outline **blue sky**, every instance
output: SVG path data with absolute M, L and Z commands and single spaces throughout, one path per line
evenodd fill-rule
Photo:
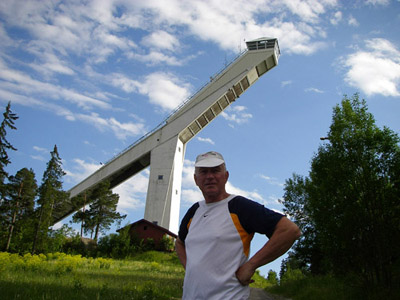
M 69 189 L 164 120 L 176 107 L 202 86 L 245 48 L 245 41 L 265 36 L 278 38 L 281 54 L 278 66 L 263 76 L 228 109 L 187 144 L 182 186 L 181 215 L 195 202 L 201 200 L 201 194 L 193 183 L 194 159 L 198 153 L 213 150 L 221 152 L 225 157 L 230 175 L 228 192 L 244 195 L 273 209 L 283 210 L 278 200 L 283 194 L 284 181 L 296 173 L 307 176 L 311 159 L 321 142 L 319 138 L 329 131 L 333 107 L 340 102 L 344 94 L 351 95 L 357 92 L 365 99 L 379 126 L 386 126 L 400 133 L 400 2 L 396 0 L 342 1 L 330 0 L 273 0 L 141 1 L 118 0 L 114 1 L 18 1 L 2 0 L 0 6 L 0 100 L 4 110 L 8 100 L 19 117 L 16 123 L 18 131 L 9 131 L 7 138 L 19 150 L 10 154 L 12 163 L 6 170 L 12 175 L 24 167 L 33 168 L 39 185 L 54 145 L 58 147 L 65 171 L 64 188 Z M 124 224 L 143 218 L 148 175 L 147 169 L 113 190 L 120 195 L 119 211 L 128 215 Z M 257 235 L 251 252 L 256 250 L 267 240 Z M 279 270 L 279 260 L 261 269 L 264 274 L 270 269 Z

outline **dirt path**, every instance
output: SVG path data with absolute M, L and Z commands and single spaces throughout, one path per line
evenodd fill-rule
M 251 288 L 250 291 L 250 296 L 249 300 L 291 300 L 280 296 L 274 295 L 268 293 L 262 289 L 256 288 Z
M 258 288 L 250 288 L 250 295 L 249 300 L 290 300 L 292 299 L 285 298 L 277 295 L 273 295 L 269 293 L 262 289 Z M 175 298 L 173 299 L 181 300 L 181 298 Z

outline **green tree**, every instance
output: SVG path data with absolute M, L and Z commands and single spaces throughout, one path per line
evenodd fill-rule
M 11 102 L 8 102 L 5 112 L 3 114 L 3 120 L 0 126 L 0 194 L 1 199 L 3 199 L 5 191 L 4 181 L 8 178 L 8 174 L 4 168 L 10 163 L 10 160 L 7 151 L 12 150 L 16 151 L 17 149 L 10 144 L 6 138 L 8 128 L 13 130 L 17 130 L 13 122 L 18 119 L 17 115 L 11 111 Z
M 92 239 L 96 223 L 95 225 L 95 219 L 91 219 L 91 217 L 88 211 L 84 208 L 83 209 L 76 212 L 72 217 L 72 223 L 81 223 L 81 231 L 80 235 L 83 237 L 83 233 L 88 234 L 90 233 Z
M 9 251 L 13 235 L 17 237 L 14 240 L 14 251 L 18 250 L 23 251 L 25 247 L 21 246 L 32 236 L 28 233 L 31 227 L 32 220 L 34 209 L 34 203 L 37 192 L 37 186 L 34 171 L 31 169 L 24 168 L 17 172 L 15 176 L 10 176 L 7 190 L 7 194 L 4 200 L 1 211 L 2 211 L 2 223 L 8 228 L 7 233 L 6 245 L 4 247 L 5 251 Z
M 276 285 L 278 284 L 278 280 L 277 273 L 275 271 L 271 270 L 270 269 L 267 275 L 267 281 L 272 285 Z
M 360 100 L 357 93 L 351 99 L 345 96 L 341 104 L 334 107 L 332 122 L 327 138 L 329 142 L 322 144 L 312 159 L 310 172 L 307 179 L 296 175 L 286 182 L 283 204 L 287 213 L 303 221 L 303 240 L 299 244 L 306 250 L 310 251 L 306 263 L 317 264 L 319 271 L 332 272 L 338 275 L 351 273 L 361 275 L 366 282 L 391 285 L 395 265 L 399 263 L 400 213 L 400 152 L 398 135 L 386 127 L 379 129 L 376 125 L 373 116 L 368 112 L 365 100 Z M 304 254 L 298 257 L 306 258 Z
M 37 211 L 38 218 L 32 248 L 32 253 L 35 253 L 37 250 L 42 251 L 46 251 L 46 245 L 50 226 L 53 225 L 54 214 L 56 214 L 63 210 L 63 205 L 69 197 L 69 194 L 62 189 L 62 177 L 66 174 L 62 168 L 62 163 L 56 144 L 51 154 L 51 158 L 43 175 L 42 183 L 39 189 L 39 198 L 37 202 L 38 206 Z
M 94 227 L 94 226 L 89 219 L 89 217 L 87 213 L 86 212 L 86 207 L 91 191 L 89 190 L 83 193 L 78 195 L 73 198 L 71 202 L 72 202 L 78 207 L 82 206 L 82 209 L 79 209 L 72 217 L 71 223 L 80 223 L 81 227 L 80 236 L 83 237 L 83 233 L 87 234 L 89 232 L 93 231 Z
M 119 199 L 119 195 L 114 193 L 109 189 L 110 183 L 106 181 L 97 185 L 95 189 L 91 193 L 89 197 L 91 203 L 88 210 L 76 213 L 73 217 L 74 222 L 80 222 L 84 221 L 84 230 L 94 230 L 94 240 L 97 240 L 100 232 L 105 233 L 111 226 L 116 221 L 118 225 L 127 215 L 122 215 L 116 211 Z
M 326 261 L 325 257 L 322 252 L 321 247 L 320 235 L 317 233 L 315 224 L 309 204 L 309 196 L 308 192 L 312 183 L 308 177 L 301 176 L 293 173 L 292 178 L 286 180 L 285 183 L 283 200 L 279 200 L 284 206 L 284 212 L 292 217 L 300 228 L 302 232 L 302 235 L 292 248 L 294 250 L 289 253 L 289 257 L 282 262 L 280 277 L 286 270 L 286 264 L 291 264 L 292 269 L 300 268 L 305 273 L 310 272 L 313 274 L 323 274 L 327 269 L 325 265 Z

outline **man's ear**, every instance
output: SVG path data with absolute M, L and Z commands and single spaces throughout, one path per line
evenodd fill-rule
M 229 172 L 227 170 L 226 172 L 226 183 L 228 180 L 229 176 Z
M 198 186 L 197 182 L 197 178 L 195 172 L 194 175 L 194 179 L 196 186 Z

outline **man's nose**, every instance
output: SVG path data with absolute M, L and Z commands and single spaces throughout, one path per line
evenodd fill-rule
M 210 171 L 209 171 L 207 172 L 206 173 L 206 178 L 208 178 L 213 177 L 214 173 Z

